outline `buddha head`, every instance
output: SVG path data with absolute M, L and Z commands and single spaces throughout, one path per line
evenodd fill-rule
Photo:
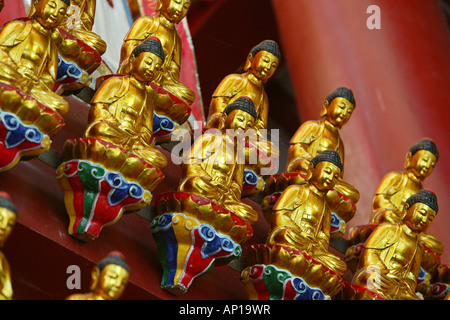
M 414 232 L 420 233 L 424 231 L 428 228 L 435 217 L 438 211 L 438 207 L 437 198 L 435 194 L 427 190 L 421 190 L 413 195 L 409 197 L 406 201 L 404 205 L 404 215 L 402 219 L 403 223 L 411 230 Z
M 336 151 L 332 150 L 325 150 L 316 156 L 310 161 L 309 170 L 307 174 L 306 179 L 311 184 L 316 187 L 319 191 L 326 192 L 334 188 L 334 186 L 340 177 L 341 171 L 343 170 L 343 166 L 339 155 Z
M 0 247 L 2 247 L 8 238 L 11 233 L 17 217 L 17 211 L 15 207 L 11 201 L 9 194 L 4 192 L 0 192 Z
M 186 16 L 191 5 L 192 0 L 159 0 L 155 11 L 160 13 L 162 15 L 168 20 L 173 23 L 178 23 Z
M 280 50 L 278 45 L 275 41 L 269 40 L 265 40 L 260 43 L 254 47 L 253 47 L 248 56 L 244 69 L 244 71 L 248 72 L 264 83 L 272 77 L 278 67 L 281 59 L 281 55 Z
M 409 172 L 413 173 L 418 179 L 422 181 L 426 179 L 432 173 L 437 162 L 439 158 L 439 154 L 436 145 L 432 140 L 428 139 L 422 139 L 411 147 L 408 152 L 406 157 L 405 164 L 405 169 Z
M 130 272 L 129 273 L 129 268 L 125 262 L 121 252 L 114 251 L 110 253 L 93 268 L 91 275 L 91 285 L 90 289 L 97 295 L 106 300 L 114 300 L 119 299 L 123 292 L 128 281 Z
M 354 109 L 356 104 L 352 90 L 344 87 L 339 87 L 328 95 L 325 99 L 320 116 L 328 120 L 332 124 L 339 129 L 348 122 Z
M 39 0 L 36 5 L 35 11 L 33 17 L 40 25 L 46 29 L 52 29 L 58 27 L 63 19 L 66 15 L 67 8 L 70 6 L 70 0 Z
M 152 37 L 147 39 L 137 46 L 132 52 L 130 60 L 131 68 L 130 73 L 139 81 L 147 83 L 152 81 L 157 78 L 160 72 L 163 65 L 165 59 L 165 55 L 160 41 L 157 37 Z
M 251 98 L 245 96 L 241 96 L 228 105 L 224 110 L 223 114 L 224 118 L 224 128 L 227 129 L 239 130 L 239 129 L 244 131 L 252 126 L 254 122 L 257 117 L 255 107 L 253 102 Z

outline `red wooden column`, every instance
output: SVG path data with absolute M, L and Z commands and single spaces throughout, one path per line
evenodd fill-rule
M 437 144 L 441 156 L 434 172 L 424 183 L 424 187 L 436 193 L 440 208 L 439 213 L 428 231 L 444 242 L 446 247 L 441 263 L 446 263 L 450 253 L 450 171 L 448 167 L 450 160 L 449 128 L 450 124 L 450 35 L 443 12 L 435 0 L 283 0 L 271 0 L 277 19 L 282 49 L 288 65 L 302 122 L 311 119 L 318 119 L 322 103 L 327 94 L 339 86 L 346 86 L 354 91 L 357 106 L 350 121 L 341 131 L 346 150 L 345 169 L 345 179 L 357 187 L 361 194 L 361 199 L 357 206 L 358 211 L 350 226 L 368 223 L 373 193 L 384 175 L 391 171 L 402 170 L 406 154 L 410 146 L 424 137 L 432 138 Z M 372 12 L 366 13 L 371 4 L 380 8 L 380 29 L 368 29 L 367 20 L 371 18 Z

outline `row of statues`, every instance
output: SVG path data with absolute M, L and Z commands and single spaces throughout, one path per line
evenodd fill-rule
M 88 243 L 99 237 L 102 229 L 117 222 L 124 212 L 133 212 L 152 204 L 156 211 L 151 227 L 164 273 L 161 287 L 175 294 L 185 294 L 195 278 L 209 271 L 214 264 L 224 264 L 240 258 L 246 263 L 241 278 L 250 299 L 419 299 L 417 292 L 421 272 L 428 273 L 434 280 L 447 269 L 437 258 L 443 253 L 443 243 L 425 232 L 439 211 L 435 193 L 423 189 L 422 183 L 432 172 L 439 156 L 435 143 L 427 138 L 412 146 L 407 155 L 404 171 L 386 175 L 375 193 L 369 224 L 351 230 L 345 260 L 330 251 L 330 241 L 345 234 L 347 223 L 354 217 L 360 192 L 344 178 L 344 143 L 338 131 L 349 121 L 357 102 L 351 89 L 340 87 L 330 93 L 323 102 L 319 120 L 308 120 L 301 125 L 290 141 L 286 172 L 268 175 L 262 169 L 272 166 L 279 153 L 278 147 L 263 134 L 268 122 L 269 99 L 264 87 L 281 62 L 280 48 L 276 42 L 267 39 L 253 47 L 247 56 L 243 73 L 226 75 L 213 94 L 203 134 L 194 140 L 190 149 L 183 156 L 180 181 L 176 190 L 153 196 L 153 192 L 164 178 L 163 170 L 169 164 L 165 154 L 155 147 L 164 140 L 158 140 L 155 123 L 165 117 L 181 126 L 189 116 L 189 107 L 195 99 L 195 93 L 179 81 L 182 49 L 176 25 L 187 15 L 191 2 L 187 0 L 158 0 L 155 16 L 138 18 L 123 41 L 118 72 L 97 79 L 97 86 L 90 104 L 88 123 L 83 137 L 67 140 L 64 146 L 62 163 L 57 170 L 57 179 L 65 194 L 64 200 L 70 221 L 68 233 L 78 240 Z M 53 136 L 62 129 L 70 105 L 55 89 L 62 62 L 75 63 L 86 75 L 92 75 L 92 65 L 99 65 L 97 58 L 105 53 L 106 43 L 92 31 L 96 0 L 34 0 L 29 17 L 8 22 L 0 31 L 0 115 L 2 124 L 10 133 L 4 144 L 6 158 L 0 162 L 0 171 L 9 170 L 20 161 L 20 156 L 35 156 L 48 150 Z M 112 253 L 92 271 L 92 293 L 71 296 L 67 299 L 114 299 L 120 297 L 131 272 L 120 253 Z M 242 247 L 254 233 L 252 227 L 259 218 L 256 208 L 241 200 L 256 194 L 264 194 L 261 209 L 269 225 L 267 242 L 250 246 L 244 258 Z M 7 238 L 17 211 L 4 194 L 0 199 L 0 225 L 10 226 L 7 232 L 0 230 L 0 240 Z M 13 298 L 8 265 L 2 254 L 0 269 L 0 288 L 3 299 Z M 76 5 L 81 12 L 81 21 L 68 29 L 70 5 Z M 342 280 L 349 269 L 355 275 L 350 283 Z M 34 136 L 25 135 L 23 127 L 34 132 Z M 256 162 L 248 161 L 256 154 Z M 12 122 L 21 124 L 12 128 Z

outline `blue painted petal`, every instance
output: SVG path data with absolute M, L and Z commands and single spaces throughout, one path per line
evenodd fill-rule
M 153 124 L 153 132 L 155 135 L 158 131 L 162 130 L 167 131 L 173 131 L 175 127 L 175 123 L 169 118 L 165 116 L 161 116 L 156 113 L 154 113 Z
M 253 170 L 244 169 L 244 183 L 252 185 L 256 185 L 258 181 L 258 177 L 255 172 L 251 171 Z
M 234 251 L 236 246 L 233 240 L 229 237 L 225 235 L 220 235 L 216 232 L 212 226 L 206 224 L 202 224 L 199 228 L 199 233 L 202 239 L 206 242 L 202 245 L 201 254 L 203 258 L 206 258 L 214 255 L 221 251 L 232 252 Z
M 8 131 L 5 141 L 6 148 L 12 148 L 19 145 L 26 140 L 35 143 L 41 143 L 44 136 L 35 126 L 23 124 L 17 116 L 11 113 L 3 112 L 0 117 L 2 122 L 4 126 Z
M 340 225 L 340 223 L 341 219 L 333 212 L 331 214 L 331 226 L 338 228 Z
M 73 62 L 68 62 L 59 56 L 57 75 L 57 82 L 62 80 L 68 77 L 72 78 L 77 79 L 81 78 L 83 71 Z

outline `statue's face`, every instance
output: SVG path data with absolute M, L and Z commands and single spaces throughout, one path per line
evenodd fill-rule
M 227 129 L 231 129 L 236 130 L 240 129 L 244 131 L 249 128 L 253 124 L 255 119 L 248 113 L 242 110 L 232 110 L 228 115 L 225 121 L 225 128 Z
M 425 150 L 418 150 L 414 155 L 410 157 L 409 164 L 409 170 L 417 177 L 422 181 L 430 175 L 433 171 L 437 161 L 437 159 L 435 155 L 429 151 Z
M 312 174 L 310 180 L 315 187 L 321 191 L 327 191 L 332 189 L 336 183 L 340 176 L 341 172 L 340 168 L 334 164 L 326 161 L 322 161 L 317 164 L 315 168 L 312 169 Z
M 97 285 L 97 289 L 103 298 L 113 300 L 120 298 L 125 288 L 129 278 L 129 272 L 122 267 L 114 264 L 110 264 L 103 268 L 100 274 L 99 281 Z
M 158 56 L 151 52 L 143 52 L 136 57 L 133 63 L 132 70 L 133 75 L 141 82 L 150 82 L 154 80 L 159 74 L 161 70 L 163 63 L 162 59 Z
M 431 223 L 434 219 L 436 215 L 436 211 L 435 211 L 427 205 L 419 202 L 412 205 L 407 211 L 406 215 L 403 220 L 406 225 L 412 230 L 419 233 L 425 231 L 429 227 Z
M 174 23 L 178 23 L 186 16 L 191 5 L 191 0 L 160 0 L 161 4 L 161 8 L 160 13 L 170 21 Z
M 276 70 L 279 64 L 279 60 L 276 56 L 269 52 L 261 50 L 253 57 L 250 66 L 250 72 L 257 78 L 263 81 L 266 81 L 272 77 Z
M 55 28 L 59 25 L 66 14 L 67 8 L 68 7 L 66 3 L 60 0 L 40 0 L 37 5 L 36 12 L 34 16 L 36 19 L 44 28 L 49 29 Z
M 4 245 L 5 242 L 11 233 L 12 230 L 16 220 L 16 214 L 8 209 L 4 208 L 0 208 L 0 247 Z
M 354 109 L 354 105 L 346 99 L 341 97 L 337 97 L 331 101 L 327 108 L 327 118 L 330 123 L 339 128 L 340 128 L 348 122 Z

